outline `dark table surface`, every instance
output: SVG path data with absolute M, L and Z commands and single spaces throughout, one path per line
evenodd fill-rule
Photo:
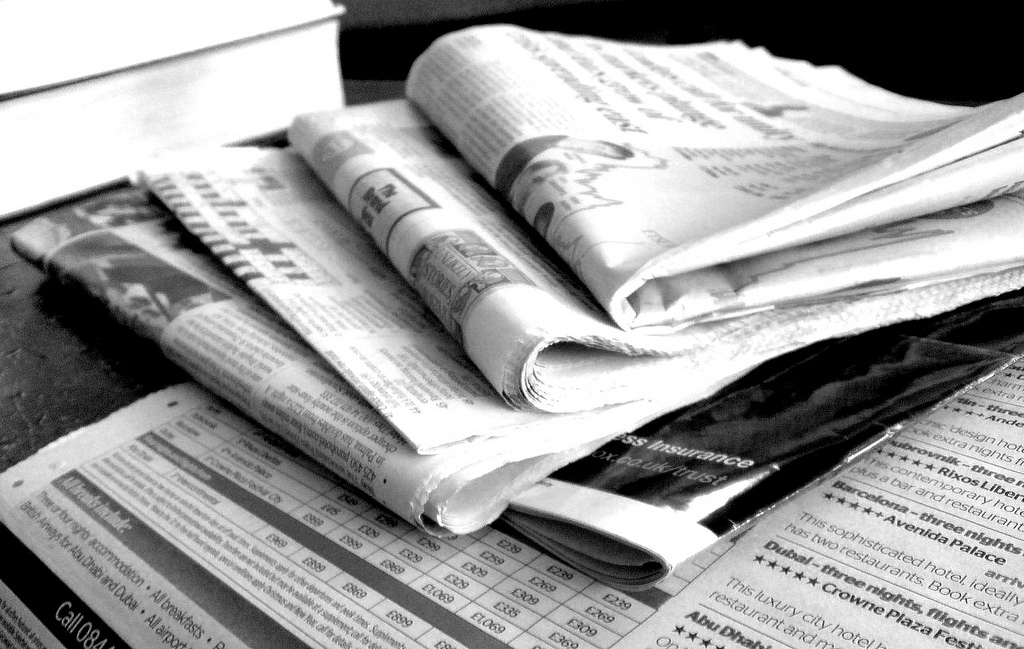
M 186 375 L 169 361 L 153 346 L 122 327 L 88 297 L 62 287 L 13 252 L 10 245 L 11 235 L 33 217 L 29 215 L 0 225 L 0 471 L 8 468 L 48 443 L 73 430 L 93 422 L 155 390 L 186 380 Z M 403 88 L 400 81 L 345 81 L 347 103 L 357 103 L 400 96 Z

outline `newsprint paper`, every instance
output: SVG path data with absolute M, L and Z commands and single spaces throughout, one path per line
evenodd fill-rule
M 487 437 L 484 421 L 476 438 L 427 452 L 413 447 L 263 305 L 250 299 L 152 196 L 130 187 L 74 203 L 35 219 L 13 237 L 19 252 L 73 289 L 89 291 L 116 318 L 155 343 L 197 381 L 403 519 L 435 535 L 475 531 L 500 516 L 574 566 L 618 588 L 643 589 L 666 577 L 674 566 L 840 463 L 891 436 L 904 422 L 1012 361 L 1022 335 L 995 323 L 1017 322 L 1022 298 L 1016 294 L 976 304 L 939 317 L 818 344 L 772 360 L 694 406 L 638 427 L 643 418 L 624 406 L 574 416 L 494 410 L 536 424 L 509 436 Z M 404 294 L 404 285 L 385 264 L 351 265 L 348 277 L 372 285 L 349 301 L 354 316 L 366 316 L 374 304 L 385 315 L 380 295 Z M 431 350 L 430 341 L 443 341 L 429 325 L 419 330 L 384 326 L 381 349 L 395 354 L 402 339 L 408 348 Z M 408 299 L 395 324 L 418 322 L 416 302 Z M 359 233 L 352 233 L 347 248 L 358 254 Z M 557 469 L 556 480 L 540 480 Z
M 12 240 L 18 252 L 64 283 L 94 296 L 113 316 L 138 334 L 153 341 L 172 360 L 203 385 L 276 434 L 282 436 L 405 519 L 439 534 L 472 531 L 497 518 L 511 497 L 556 469 L 644 419 L 644 410 L 630 403 L 598 412 L 555 416 L 498 409 L 495 396 L 483 395 L 477 428 L 484 433 L 491 411 L 507 414 L 529 424 L 513 436 L 483 436 L 428 453 L 415 447 L 294 333 L 256 300 L 175 224 L 169 213 L 138 188 L 127 188 L 57 209 L 23 227 Z M 402 299 L 392 330 L 416 340 L 418 331 L 425 331 L 428 342 L 439 338 L 422 324 L 428 316 L 412 301 Z M 364 268 L 364 274 L 382 296 L 401 287 L 382 266 Z M 422 366 L 432 368 L 430 352 L 442 357 L 446 349 L 425 345 Z M 446 377 L 454 387 L 462 376 L 440 377 L 434 385 L 443 390 Z
M 442 540 L 398 519 L 192 385 L 169 388 L 58 442 L 0 476 L 0 517 L 11 534 L 0 570 L 0 623 L 8 648 L 212 647 L 285 649 L 291 647 L 517 649 L 723 649 L 951 647 L 959 649 L 1020 649 L 1024 644 L 1024 366 L 1015 364 L 908 426 L 902 434 L 843 472 L 793 499 L 741 535 L 718 542 L 653 589 L 628 595 L 593 580 L 496 528 Z
M 703 398 L 764 361 L 817 341 L 942 312 L 1024 285 L 1024 266 L 964 277 L 947 282 L 768 311 L 696 325 L 665 336 L 623 331 L 610 322 L 570 272 L 558 267 L 515 219 L 476 181 L 462 162 L 438 148 L 431 128 L 406 102 L 354 106 L 328 118 L 335 131 L 324 139 L 357 138 L 347 186 L 328 192 L 298 151 L 236 148 L 200 151 L 156 161 L 146 170 L 145 183 L 215 254 L 415 446 L 425 451 L 473 437 L 519 435 L 545 421 L 537 412 L 577 413 L 629 402 L 650 418 Z M 1000 197 L 981 204 L 952 208 L 943 217 L 988 240 L 1010 239 L 1024 205 L 1018 197 Z M 379 190 L 396 192 L 387 203 L 390 225 L 379 233 L 365 231 L 365 196 Z M 940 259 L 960 258 L 955 242 L 931 252 Z M 386 257 L 378 246 L 386 239 L 388 248 L 402 247 L 403 255 Z
M 644 45 L 533 31 L 508 25 L 486 25 L 449 33 L 435 41 L 411 68 L 406 92 L 476 171 L 537 231 L 578 275 L 621 329 L 674 329 L 696 321 L 849 292 L 868 293 L 947 279 L 953 269 L 996 269 L 1001 263 L 980 253 L 934 266 L 901 255 L 900 246 L 912 238 L 892 230 L 883 255 L 892 264 L 870 276 L 858 254 L 872 254 L 865 238 L 826 249 L 798 245 L 883 225 L 1020 189 L 1024 95 L 974 108 L 950 106 L 898 96 L 837 68 L 778 57 L 736 41 L 678 45 Z M 330 166 L 324 181 L 333 185 L 342 177 Z M 950 238 L 941 235 L 930 243 L 941 247 Z M 789 254 L 760 256 L 788 247 Z
M 1023 174 L 1024 95 L 976 108 L 954 107 L 897 96 L 840 70 L 784 59 L 738 43 L 640 46 L 497 25 L 472 28 L 443 36 L 415 62 L 407 84 L 408 99 L 296 116 L 287 136 L 307 169 L 271 155 L 246 163 L 225 153 L 148 165 L 144 182 L 369 401 L 418 445 L 425 429 L 456 437 L 481 418 L 467 404 L 478 384 L 457 367 L 467 359 L 505 402 L 521 410 L 576 412 L 647 399 L 654 414 L 668 402 L 676 406 L 769 358 L 811 342 L 934 313 L 1024 284 Z M 454 363 L 403 340 L 389 353 L 385 327 L 375 326 L 396 298 L 381 293 L 368 305 L 350 269 L 372 253 L 352 252 L 353 229 L 364 233 L 465 353 Z M 448 390 L 427 390 L 419 374 L 460 376 Z M 327 207 L 309 174 L 315 174 L 337 207 Z M 490 430 L 516 430 L 508 415 Z

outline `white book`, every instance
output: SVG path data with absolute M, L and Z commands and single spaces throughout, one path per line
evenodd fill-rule
M 344 10 L 325 0 L 280 3 L 228 0 L 164 3 L 105 0 L 82 6 L 66 2 L 13 2 L 0 4 L 0 57 L 5 63 L 0 73 L 0 132 L 4 132 L 4 154 L 0 158 L 0 220 L 127 178 L 153 153 L 202 145 L 248 142 L 280 133 L 298 111 L 341 107 L 343 96 L 338 47 L 338 20 Z

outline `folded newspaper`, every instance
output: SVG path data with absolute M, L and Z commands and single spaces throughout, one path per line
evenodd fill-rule
M 781 59 L 734 43 L 648 48 L 492 25 L 440 39 L 417 63 L 408 84 L 411 99 L 298 117 L 290 132 L 292 150 L 222 149 L 165 157 L 143 170 L 143 181 L 264 304 L 194 251 L 160 218 L 137 223 L 114 210 L 36 221 L 15 241 L 23 255 L 95 293 L 207 387 L 405 518 L 436 533 L 476 530 L 514 504 L 516 526 L 568 553 L 579 530 L 593 529 L 603 550 L 574 562 L 632 563 L 619 573 L 593 563 L 583 567 L 625 587 L 649 585 L 672 564 L 715 539 L 719 507 L 767 478 L 789 459 L 750 450 L 727 450 L 720 440 L 681 441 L 662 421 L 637 430 L 661 415 L 709 397 L 771 359 L 823 340 L 931 315 L 1024 286 L 1017 152 L 1021 98 L 971 110 L 896 97 L 837 70 Z M 575 499 L 594 487 L 543 478 L 576 459 L 613 457 L 675 479 L 676 490 L 713 481 L 724 489 L 686 501 L 683 530 L 667 551 L 648 545 L 650 518 L 636 539 L 622 533 L 630 519 L 611 497 Z M 750 470 L 717 482 L 712 470 L 608 450 L 605 443 L 653 451 L 700 459 L 720 456 Z M 801 455 L 827 442 L 808 433 Z
M 125 188 L 45 214 L 15 233 L 15 249 L 70 285 L 89 291 L 139 334 L 157 341 L 168 355 L 213 392 L 398 515 L 434 533 L 471 530 L 503 513 L 510 524 L 569 563 L 621 589 L 647 588 L 670 573 L 673 566 L 839 464 L 859 448 L 895 433 L 901 422 L 1006 363 L 1012 346 L 999 328 L 971 326 L 972 318 L 998 310 L 986 302 L 907 329 L 887 329 L 804 348 L 773 360 L 708 399 L 638 429 L 646 414 L 618 406 L 583 416 L 530 415 L 536 422 L 517 436 L 473 439 L 420 454 L 264 306 L 254 301 L 173 221 L 162 207 L 140 189 Z M 399 291 L 402 281 L 381 263 L 377 286 Z M 994 342 L 948 334 L 961 330 L 1000 334 Z M 176 425 L 175 436 L 189 435 L 189 428 Z
M 445 36 L 416 61 L 408 82 L 409 100 L 299 116 L 288 134 L 305 165 L 282 153 L 223 153 L 161 162 L 146 170 L 148 185 L 356 388 L 418 446 L 431 446 L 478 434 L 479 411 L 461 405 L 489 383 L 507 403 L 524 410 L 571 413 L 646 399 L 654 414 L 742 374 L 764 360 L 821 339 L 930 315 L 1024 284 L 1020 196 L 1024 96 L 978 108 L 952 107 L 899 97 L 833 68 L 818 68 L 732 43 L 671 47 L 637 46 L 488 25 Z M 346 211 L 446 328 L 444 347 L 460 346 L 457 359 L 396 344 L 374 318 L 394 309 L 392 298 L 349 280 L 348 232 L 336 224 Z M 310 168 L 335 198 L 330 206 L 312 186 Z M 488 434 L 519 429 L 496 419 Z M 354 317 L 352 302 L 372 302 Z M 350 344 L 355 330 L 367 344 Z
M 562 415 L 518 413 L 522 429 L 517 436 L 480 436 L 426 455 L 409 443 L 389 422 L 264 306 L 259 303 L 183 231 L 160 205 L 136 187 L 98 196 L 41 216 L 20 229 L 11 240 L 17 252 L 63 282 L 94 295 L 121 322 L 158 344 L 164 353 L 200 383 L 255 421 L 282 437 L 403 518 L 439 535 L 477 530 L 498 517 L 512 497 L 557 469 L 650 417 L 645 408 L 629 403 L 597 412 Z M 366 267 L 363 276 L 385 295 L 399 290 L 400 280 L 381 267 Z M 395 328 L 415 332 L 428 315 L 409 301 L 404 319 Z M 481 418 L 490 416 L 486 400 L 479 408 Z M 358 317 L 358 305 L 353 304 L 353 317 Z
M 536 33 L 508 26 L 487 26 L 454 33 L 436 42 L 415 64 L 408 80 L 408 95 L 478 171 L 580 276 L 615 323 L 624 329 L 676 329 L 699 321 L 830 296 L 888 291 L 1020 263 L 982 245 L 960 258 L 927 261 L 962 235 L 935 222 L 883 229 L 822 247 L 797 248 L 779 256 L 765 253 L 888 224 L 1020 189 L 1024 95 L 978 108 L 960 108 L 908 99 L 874 87 L 840 69 L 780 58 L 733 41 L 676 47 L 624 45 L 596 39 Z M 927 249 L 905 244 L 929 238 Z
M 433 534 L 471 531 L 502 513 L 506 523 L 569 564 L 625 591 L 649 587 L 667 577 L 675 566 L 726 533 L 753 520 L 802 487 L 829 474 L 857 454 L 897 432 L 906 418 L 933 406 L 1012 360 L 1011 351 L 1020 347 L 1020 332 L 978 324 L 978 317 L 1014 322 L 1020 291 L 997 302 L 986 301 L 928 321 L 918 321 L 807 347 L 770 361 L 711 397 L 639 428 L 614 408 L 589 416 L 534 414 L 537 423 L 519 437 L 482 438 L 420 455 L 312 351 L 239 286 L 144 191 L 127 187 L 47 213 L 21 229 L 12 240 L 19 252 L 65 282 L 95 294 L 116 317 L 159 344 L 167 354 L 213 392 L 264 427 L 259 436 L 276 435 L 300 450 L 295 460 L 310 457 L 392 511 Z M 203 469 L 185 461 L 195 474 L 218 473 L 262 498 L 274 498 L 255 485 L 276 470 L 272 456 L 252 446 L 239 449 L 231 464 L 199 452 L 204 429 L 229 437 L 236 428 L 230 406 L 192 386 L 179 386 L 168 400 L 204 402 L 211 415 L 194 414 L 177 421 L 153 420 L 145 446 L 174 463 L 194 452 Z M 144 451 L 139 460 L 155 460 Z

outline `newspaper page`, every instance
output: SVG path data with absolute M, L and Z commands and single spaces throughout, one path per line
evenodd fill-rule
M 168 214 L 139 189 L 130 188 L 76 204 L 33 221 L 14 236 L 17 251 L 58 278 L 95 295 L 117 317 L 141 335 L 157 342 L 165 353 L 202 384 L 263 425 L 283 437 L 409 521 L 438 534 L 475 530 L 498 517 L 510 498 L 554 470 L 645 419 L 633 404 L 581 415 L 558 416 L 534 414 L 535 426 L 521 428 L 516 436 L 485 436 L 427 455 L 421 454 L 375 409 L 294 334 L 256 302 L 199 247 L 192 251 Z M 485 432 L 488 422 L 478 418 L 476 429 Z
M 154 162 L 144 175 L 147 183 L 190 229 L 371 401 L 391 418 L 422 422 L 421 430 L 451 413 L 472 412 L 474 405 L 448 402 L 442 413 L 432 404 L 398 412 L 392 394 L 413 380 L 392 334 L 373 322 L 356 322 L 350 304 L 354 296 L 369 293 L 354 278 L 366 275 L 359 263 L 376 264 L 380 252 L 434 315 L 435 335 L 466 350 L 458 365 L 474 364 L 494 391 L 515 408 L 559 412 L 579 412 L 625 402 L 645 403 L 651 417 L 702 398 L 765 360 L 816 341 L 943 311 L 1021 285 L 1021 268 L 890 294 L 852 295 L 846 300 L 754 313 L 745 318 L 706 323 L 667 336 L 621 331 L 577 288 L 574 279 L 547 260 L 547 254 L 443 146 L 434 130 L 406 102 L 387 102 L 298 117 L 289 135 L 297 150 L 332 192 L 335 203 L 319 189 L 308 168 L 281 151 L 210 150 Z M 378 310 L 388 292 L 374 289 L 369 294 Z M 423 394 L 437 393 L 418 381 L 414 386 Z M 290 264 L 313 270 L 289 273 Z M 458 422 L 444 426 L 455 434 Z
M 678 46 L 647 46 L 537 32 L 503 24 L 470 28 L 441 37 L 413 64 L 407 92 L 474 167 L 578 274 L 621 328 L 664 331 L 709 317 L 725 317 L 772 305 L 799 302 L 851 288 L 847 277 L 816 283 L 820 250 L 798 251 L 797 281 L 774 290 L 770 303 L 746 303 L 744 292 L 751 280 L 722 263 L 976 201 L 1021 188 L 1023 96 L 975 109 L 941 105 L 894 95 L 833 67 L 817 67 L 731 42 Z M 920 267 L 913 257 L 885 271 L 883 291 L 919 283 L 935 270 Z M 963 260 L 962 272 L 985 270 L 987 253 L 977 248 Z M 825 257 L 856 272 L 871 261 Z M 947 246 L 951 236 L 932 240 L 932 253 Z M 948 258 L 938 277 L 947 276 L 956 265 Z
M 79 597 L 84 608 L 72 607 L 71 600 L 26 587 L 24 577 L 8 585 L 30 601 L 49 632 L 70 647 L 81 637 L 95 646 L 248 647 L 487 648 L 570 642 L 581 636 L 605 644 L 611 637 L 624 637 L 653 612 L 645 602 L 658 603 L 682 587 L 682 580 L 671 580 L 649 598 L 629 597 L 582 575 L 509 534 L 489 528 L 470 535 L 439 539 L 403 522 L 336 478 L 191 386 L 179 386 L 154 395 L 60 442 L 3 474 L 0 498 L 2 523 L 27 544 Z M 611 628 L 603 628 L 593 617 L 598 613 Z M 620 607 L 637 608 L 614 615 Z
M 628 594 L 593 580 L 498 528 L 441 540 L 404 523 L 215 404 L 190 389 L 172 389 L 60 442 L 0 477 L 2 520 L 78 597 L 9 580 L 6 586 L 33 604 L 34 620 L 18 619 L 19 606 L 3 606 L 3 618 L 37 638 L 53 636 L 66 646 L 274 647 L 463 648 L 684 649 L 702 647 L 876 649 L 899 646 L 1021 649 L 1024 632 L 1019 554 L 1024 546 L 1024 511 L 1020 502 L 1024 366 L 1013 366 L 921 420 L 841 474 L 782 506 L 743 534 L 716 543 L 652 589 Z M 35 633 L 28 622 L 47 625 Z

